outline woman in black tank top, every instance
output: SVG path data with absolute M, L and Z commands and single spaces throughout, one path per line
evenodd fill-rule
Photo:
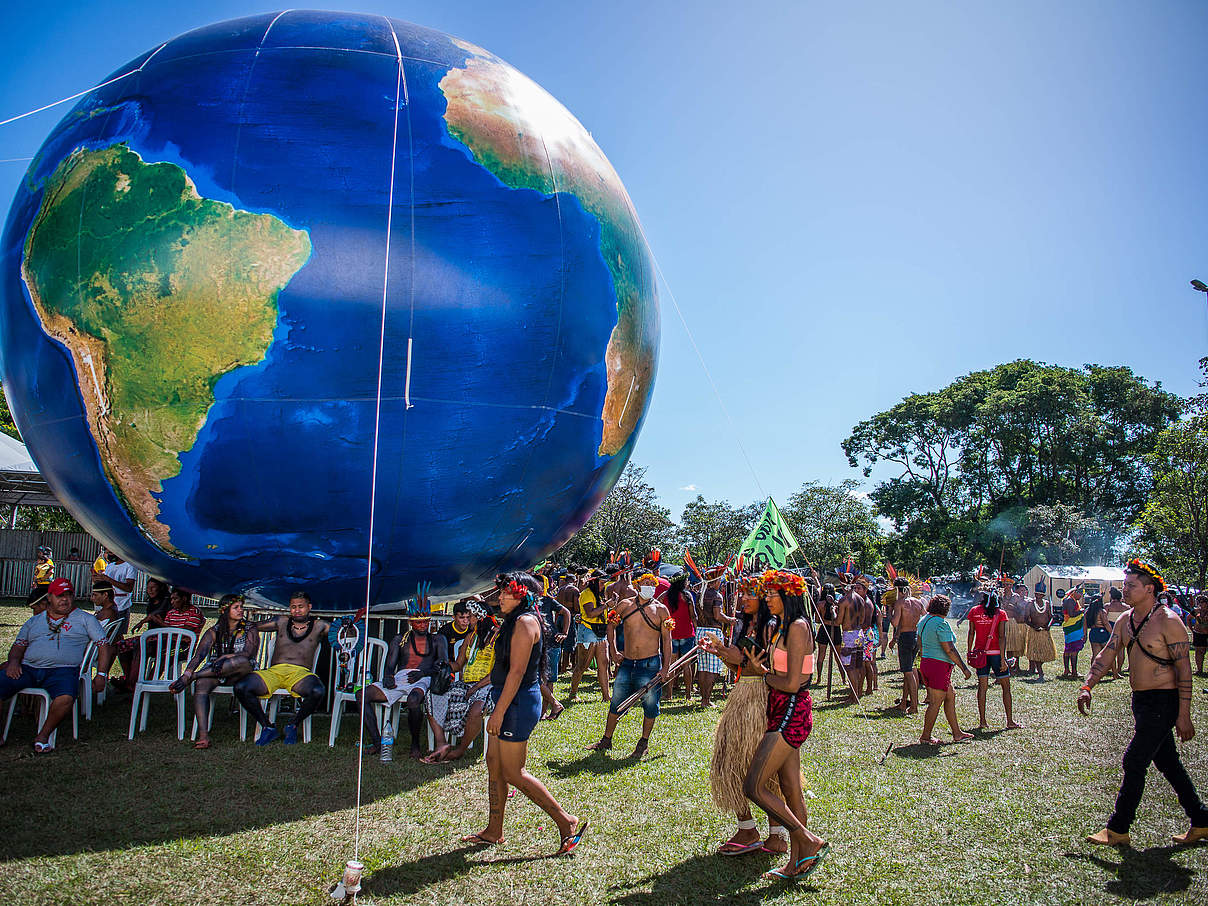
M 514 787 L 550 815 L 559 829 L 561 840 L 559 855 L 576 849 L 588 825 L 565 810 L 541 783 L 526 770 L 528 739 L 541 714 L 540 675 L 545 664 L 542 625 L 536 602 L 541 587 L 528 573 L 514 572 L 498 576 L 499 602 L 503 615 L 491 677 L 494 708 L 486 727 L 489 738 L 486 754 L 490 811 L 487 827 L 481 832 L 463 838 L 462 842 L 493 846 L 503 841 L 503 825 L 508 787 Z

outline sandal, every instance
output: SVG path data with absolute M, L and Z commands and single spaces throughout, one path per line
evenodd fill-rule
M 211 748 L 211 744 L 210 740 L 206 739 L 204 740 L 199 740 L 194 743 L 193 749 L 198 750 L 203 750 Z
M 560 847 L 554 855 L 561 855 L 568 854 L 574 851 L 581 842 L 588 828 L 589 824 L 588 819 L 583 819 L 571 836 L 562 838 Z
M 545 718 L 546 720 L 553 721 L 558 719 L 565 709 L 565 705 L 561 705 L 555 710 L 551 710 L 550 714 Z
M 727 841 L 718 848 L 719 855 L 728 857 L 745 855 L 763 849 L 763 841 L 759 840 L 750 844 L 738 844 Z
M 790 874 L 785 873 L 784 869 L 775 869 L 764 873 L 762 877 L 775 880 L 786 880 L 793 881 L 806 879 L 815 871 L 829 850 L 829 844 L 824 844 L 814 855 L 801 858 L 794 863 L 794 872 Z M 809 863 L 803 870 L 801 867 Z
M 48 742 L 44 743 L 36 740 L 33 744 L 33 750 L 35 754 L 48 754 L 54 751 L 54 745 Z
M 491 840 L 480 833 L 475 833 L 461 838 L 460 843 L 468 843 L 477 846 L 497 846 L 502 844 L 506 841 L 502 837 L 497 840 Z

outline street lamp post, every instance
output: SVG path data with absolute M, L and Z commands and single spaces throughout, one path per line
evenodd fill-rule
M 1194 290 L 1205 293 L 1207 300 L 1208 298 L 1208 284 L 1206 284 L 1202 281 L 1197 279 L 1191 279 L 1190 284 Z

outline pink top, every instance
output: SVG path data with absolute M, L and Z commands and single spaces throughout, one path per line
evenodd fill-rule
M 788 674 L 788 655 L 787 650 L 778 646 L 773 649 L 772 656 L 772 666 L 775 673 L 782 674 Z M 811 653 L 803 656 L 802 671 L 802 676 L 812 675 L 814 668 L 814 655 Z

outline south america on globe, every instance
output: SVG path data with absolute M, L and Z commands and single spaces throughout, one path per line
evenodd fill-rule
M 654 387 L 659 327 L 653 264 L 632 204 L 615 171 L 582 125 L 541 87 L 487 51 L 432 30 L 379 16 L 293 10 L 225 22 L 187 33 L 142 55 L 87 94 L 53 131 L 30 165 L 4 228 L 0 318 L 4 388 L 23 438 L 52 489 L 88 531 L 149 572 L 204 593 L 257 592 L 278 601 L 302 585 L 325 607 L 344 609 L 407 598 L 422 580 L 449 594 L 542 559 L 581 526 L 615 482 L 633 450 Z

